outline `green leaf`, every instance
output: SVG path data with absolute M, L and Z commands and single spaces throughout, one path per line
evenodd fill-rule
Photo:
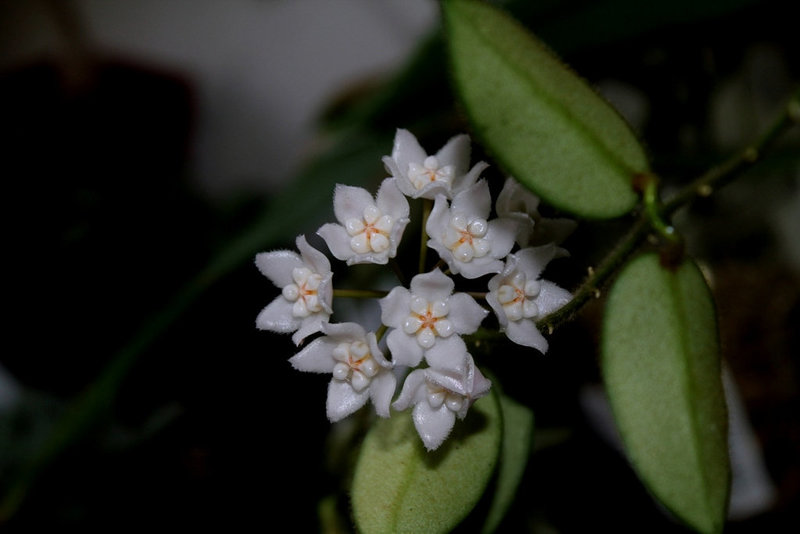
M 522 478 L 529 457 L 534 425 L 534 415 L 531 410 L 504 395 L 500 395 L 500 405 L 502 410 L 503 424 L 503 438 L 499 461 L 498 473 L 491 505 L 482 532 L 487 533 L 493 532 L 499 525 L 515 497 L 517 488 Z
M 650 169 L 644 151 L 623 119 L 583 81 L 558 60 L 547 47 L 509 16 L 487 4 L 468 0 L 447 0 L 443 6 L 454 82 L 476 135 L 507 172 L 525 184 L 549 203 L 565 211 L 591 218 L 609 218 L 623 215 L 634 207 L 638 198 L 632 187 L 633 177 Z
M 661 267 L 657 254 L 647 254 L 632 261 L 622 272 L 609 293 L 603 326 L 602 349 L 602 370 L 612 408 L 627 453 L 639 476 L 658 500 L 694 529 L 703 532 L 721 532 L 726 512 L 730 474 L 727 443 L 727 416 L 722 386 L 716 321 L 712 297 L 698 268 L 688 259 L 675 271 Z
M 365 533 L 448 532 L 462 520 L 479 500 L 492 475 L 500 447 L 502 427 L 500 409 L 495 394 L 491 394 L 475 402 L 464 421 L 457 421 L 452 433 L 441 447 L 431 452 L 426 451 L 415 429 L 410 414 L 394 414 L 391 418 L 378 420 L 366 437 L 355 468 L 351 498 L 354 516 L 359 531 Z

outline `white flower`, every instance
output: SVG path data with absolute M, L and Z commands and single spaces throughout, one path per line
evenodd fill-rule
M 495 312 L 501 327 L 512 341 L 518 344 L 535 348 L 543 353 L 547 351 L 548 343 L 536 327 L 536 320 L 558 309 L 571 299 L 571 294 L 550 281 L 538 279 L 549 261 L 556 257 L 557 247 L 552 244 L 539 247 L 526 248 L 508 256 L 503 272 L 490 279 L 488 286 L 489 290 L 486 299 Z
M 517 243 L 522 247 L 543 245 L 549 243 L 561 244 L 575 229 L 577 224 L 574 220 L 563 218 L 554 219 L 542 217 L 537 210 L 540 202 L 539 197 L 523 186 L 512 177 L 508 177 L 503 188 L 499 194 L 495 205 L 498 216 L 515 219 L 518 223 Z M 556 255 L 560 257 L 569 255 L 566 250 L 559 248 Z
M 383 156 L 383 161 L 388 172 L 397 179 L 398 186 L 404 194 L 412 198 L 424 198 L 433 199 L 438 194 L 443 194 L 448 198 L 473 184 L 481 173 L 488 165 L 483 162 L 478 163 L 468 171 L 470 155 L 470 139 L 465 133 L 451 138 L 436 155 L 430 156 L 424 151 L 413 134 L 403 129 L 398 129 L 394 141 L 392 156 Z
M 325 255 L 308 244 L 305 237 L 301 235 L 295 241 L 300 254 L 288 250 L 260 253 L 256 255 L 255 262 L 258 269 L 278 287 L 282 289 L 282 294 L 260 312 L 255 322 L 259 329 L 268 330 L 280 333 L 294 333 L 292 339 L 297 346 L 310 334 L 320 331 L 323 324 L 327 322 L 332 312 L 331 304 L 333 292 L 331 283 L 332 275 L 330 263 Z
M 332 254 L 339 260 L 346 260 L 348 265 L 359 263 L 369 263 L 386 264 L 388 260 L 396 255 L 398 245 L 405 227 L 408 223 L 409 208 L 407 200 L 397 187 L 393 178 L 388 178 L 383 181 L 375 198 L 365 189 L 337 184 L 334 195 L 334 213 L 340 224 L 329 223 L 322 226 L 317 232 L 326 242 Z
M 451 432 L 456 418 L 463 419 L 472 403 L 477 399 L 487 394 L 492 384 L 477 369 L 471 356 L 465 352 L 462 356 L 461 365 L 456 369 L 444 371 L 434 368 L 418 369 L 411 372 L 406 379 L 399 397 L 392 405 L 397 410 L 404 410 L 414 404 L 412 415 L 415 427 L 428 451 L 439 447 Z
M 426 224 L 426 232 L 431 239 L 427 242 L 428 246 L 436 250 L 442 259 L 447 262 L 451 272 L 472 279 L 491 273 L 499 273 L 503 267 L 501 259 L 508 254 L 514 245 L 517 223 L 511 218 L 498 218 L 487 222 L 491 209 L 491 198 L 488 185 L 485 180 L 481 180 L 455 196 L 450 207 L 444 195 L 438 195 Z
M 366 332 L 361 326 L 355 323 L 342 323 L 334 324 L 326 323 L 322 328 L 325 335 L 316 339 L 289 360 L 295 369 L 308 372 L 329 373 L 333 375 L 328 387 L 327 404 L 327 417 L 331 422 L 335 422 L 355 412 L 371 399 L 378 415 L 382 417 L 389 417 L 390 413 L 389 406 L 396 387 L 396 378 L 391 370 L 392 364 L 386 360 L 377 345 L 375 334 Z
M 466 293 L 453 293 L 454 281 L 436 268 L 428 273 L 417 275 L 411 280 L 410 291 L 402 287 L 396 287 L 385 297 L 380 300 L 382 323 L 394 329 L 388 334 L 387 344 L 395 364 L 417 367 L 424 356 L 429 365 L 448 368 L 453 366 L 452 357 L 456 358 L 455 365 L 459 365 L 461 357 L 466 348 L 459 335 L 474 333 L 488 312 Z

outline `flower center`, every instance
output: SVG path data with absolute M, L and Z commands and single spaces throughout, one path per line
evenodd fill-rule
M 369 347 L 365 341 L 356 341 L 354 342 L 344 342 L 339 344 L 333 351 L 333 357 L 337 362 L 334 367 L 333 372 L 333 377 L 337 380 L 344 381 L 348 381 L 355 390 L 360 392 L 370 384 L 371 380 L 379 371 L 379 366 L 370 353 Z
M 427 400 L 432 409 L 437 409 L 444 404 L 450 410 L 457 413 L 463 406 L 465 399 L 462 395 L 458 394 L 434 384 L 427 382 Z
M 500 286 L 497 292 L 497 296 L 498 300 L 502 306 L 507 317 L 511 321 L 517 321 L 523 319 L 531 319 L 539 316 L 539 309 L 534 299 L 539 296 L 541 289 L 541 285 L 539 281 L 535 280 L 527 280 L 525 274 L 521 272 L 516 272 L 510 277 L 506 279 L 504 284 Z
M 410 313 L 403 323 L 403 330 L 410 335 L 415 335 L 419 345 L 424 348 L 430 348 L 435 342 L 436 336 L 443 337 L 448 337 L 455 331 L 452 323 L 446 318 L 449 312 L 449 306 L 445 300 L 429 301 L 413 294 L 410 303 Z
M 491 249 L 491 244 L 487 238 L 488 224 L 486 220 L 481 218 L 471 218 L 456 212 L 451 218 L 443 239 L 444 245 L 451 250 L 457 261 L 468 262 L 475 258 L 484 257 Z
M 300 318 L 309 316 L 310 314 L 322 311 L 322 306 L 319 299 L 318 290 L 320 284 L 322 280 L 322 276 L 313 272 L 309 269 L 305 267 L 293 268 L 292 275 L 294 282 L 289 284 L 283 288 L 282 293 L 285 298 L 294 304 L 292 310 L 293 316 Z
M 416 189 L 421 189 L 426 185 L 433 182 L 440 182 L 449 186 L 453 176 L 453 169 L 452 165 L 448 165 L 440 167 L 438 160 L 435 156 L 428 156 L 420 166 L 418 163 L 410 163 L 408 171 L 409 179 Z
M 365 207 L 362 219 L 353 218 L 346 221 L 345 226 L 347 233 L 351 236 L 350 245 L 353 251 L 359 254 L 365 254 L 371 252 L 380 253 L 386 251 L 390 245 L 389 237 L 394 223 L 392 216 L 382 214 L 375 205 Z

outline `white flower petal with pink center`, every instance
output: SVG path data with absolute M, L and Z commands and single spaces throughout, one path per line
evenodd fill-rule
M 433 367 L 414 370 L 407 376 L 400 394 L 391 407 L 401 411 L 413 406 L 412 415 L 415 427 L 426 448 L 432 450 L 438 448 L 445 440 L 453 428 L 456 418 L 463 419 L 466 415 L 469 408 L 475 400 L 487 394 L 491 386 L 491 382 L 483 376 L 474 364 L 472 357 L 464 351 L 461 356 L 461 364 L 452 369 L 444 370 Z
M 258 269 L 278 287 L 281 288 L 281 294 L 259 313 L 256 322 L 257 328 L 282 333 L 294 333 L 292 340 L 298 345 L 310 334 L 320 331 L 323 324 L 327 322 L 332 312 L 331 308 L 333 291 L 331 283 L 332 275 L 330 263 L 325 255 L 308 244 L 304 236 L 299 236 L 295 242 L 300 254 L 288 250 L 260 253 L 256 256 L 255 262 Z
M 340 224 L 329 223 L 322 226 L 317 232 L 326 242 L 332 254 L 338 259 L 346 261 L 349 265 L 360 263 L 386 264 L 389 258 L 395 257 L 404 230 L 409 221 L 409 209 L 408 202 L 402 192 L 398 189 L 394 178 L 388 178 L 383 181 L 375 198 L 362 188 L 337 184 L 334 195 L 334 213 Z
M 430 272 L 418 275 L 412 279 L 409 290 L 402 287 L 395 287 L 387 296 L 380 300 L 382 314 L 381 319 L 384 324 L 392 329 L 387 337 L 387 344 L 395 364 L 414 367 L 418 365 L 427 352 L 440 344 L 444 347 L 461 348 L 446 340 L 457 339 L 463 345 L 458 336 L 475 332 L 488 312 L 483 308 L 469 295 L 462 293 L 453 294 L 454 284 L 453 280 L 436 269 Z
M 488 185 L 483 179 L 456 195 L 449 206 L 446 197 L 441 195 L 437 196 L 426 224 L 426 231 L 429 237 L 427 245 L 437 251 L 453 273 L 472 279 L 488 274 L 501 272 L 503 265 L 502 259 L 509 253 L 514 245 L 517 222 L 510 218 L 499 218 L 488 221 L 491 208 L 491 198 Z
M 518 222 L 518 229 L 516 240 L 520 247 L 539 246 L 551 243 L 560 244 L 577 228 L 577 221 L 565 218 L 543 218 L 538 211 L 540 200 L 537 196 L 518 182 L 514 178 L 508 177 L 496 201 L 497 216 L 511 218 Z M 570 255 L 565 249 L 557 248 L 555 257 L 564 257 Z
M 386 360 L 378 347 L 374 332 L 367 333 L 360 325 L 353 323 L 324 324 L 322 330 L 325 335 L 316 339 L 289 360 L 293 367 L 301 371 L 332 374 L 332 379 L 329 385 L 326 411 L 330 421 L 335 422 L 349 415 L 359 409 L 371 399 L 377 414 L 382 417 L 390 417 L 390 403 L 396 387 L 396 380 L 391 370 L 393 365 Z
M 567 303 L 572 297 L 570 293 L 549 281 L 540 279 L 540 275 L 548 263 L 557 256 L 557 247 L 553 244 L 537 247 L 526 248 L 508 256 L 503 271 L 489 280 L 487 301 L 495 312 L 501 328 L 512 341 L 518 344 L 535 348 L 545 354 L 548 348 L 548 343 L 536 327 L 536 321 Z
M 453 137 L 434 155 L 428 155 L 410 131 L 398 129 L 395 138 L 391 156 L 384 156 L 383 161 L 386 169 L 397 181 L 397 185 L 404 194 L 412 198 L 426 198 L 433 199 L 438 194 L 443 194 L 448 198 L 473 184 L 488 164 L 481 162 L 469 169 L 470 149 L 470 141 L 468 136 L 463 134 Z

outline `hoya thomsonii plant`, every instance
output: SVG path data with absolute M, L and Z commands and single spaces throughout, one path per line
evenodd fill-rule
M 546 352 L 547 343 L 534 322 L 568 302 L 571 294 L 539 276 L 558 251 L 554 242 L 531 247 L 536 222 L 547 225 L 536 210 L 538 198 L 509 178 L 498 198 L 506 199 L 512 195 L 521 200 L 520 212 L 493 206 L 489 185 L 479 174 L 488 166 L 482 162 L 469 168 L 470 142 L 466 134 L 454 137 L 434 156 L 427 156 L 412 133 L 399 128 L 391 155 L 383 159 L 389 174 L 375 195 L 362 188 L 338 184 L 333 195 L 333 211 L 339 223 L 325 223 L 317 232 L 335 258 L 350 264 L 393 264 L 410 215 L 409 199 L 421 198 L 424 234 L 421 242 L 440 256 L 429 269 L 425 257 L 419 259 L 420 270 L 406 287 L 400 284 L 388 291 L 334 288 L 330 260 L 300 235 L 295 242 L 299 253 L 285 250 L 257 254 L 256 265 L 282 292 L 257 316 L 256 325 L 262 329 L 291 334 L 298 347 L 313 334 L 317 336 L 288 361 L 299 371 L 331 373 L 327 401 L 327 416 L 333 423 L 372 403 L 377 415 L 386 419 L 410 408 L 416 430 L 427 451 L 440 448 L 459 419 L 465 418 L 472 403 L 490 392 L 491 383 L 476 365 L 462 336 L 475 333 L 492 309 L 510 340 Z M 381 328 L 372 333 L 356 322 L 331 323 L 335 296 L 379 298 Z M 457 280 L 487 280 L 487 292 L 471 293 L 457 290 Z M 386 355 L 379 346 L 385 337 Z M 397 377 L 403 378 L 402 388 L 397 388 Z M 505 214 L 492 218 L 492 211 Z
M 476 529 L 489 532 L 497 527 L 510 504 L 525 467 L 533 425 L 532 411 L 504 394 L 491 371 L 491 360 L 475 356 L 476 333 L 490 328 L 535 356 L 548 352 L 548 335 L 607 287 L 599 352 L 604 382 L 625 452 L 649 492 L 682 523 L 698 532 L 720 532 L 725 521 L 730 481 L 726 406 L 722 388 L 714 302 L 700 269 L 685 255 L 681 239 L 669 220 L 675 211 L 696 197 L 707 194 L 759 158 L 762 150 L 800 115 L 798 98 L 760 141 L 709 172 L 666 201 L 661 200 L 657 175 L 651 168 L 645 151 L 622 118 L 529 32 L 495 7 L 473 0 L 445 0 L 443 10 L 453 85 L 476 139 L 508 178 L 493 189 L 484 174 L 489 164 L 471 161 L 471 139 L 461 132 L 430 156 L 410 130 L 397 129 L 391 153 L 382 159 L 388 175 L 375 192 L 341 183 L 332 191 L 334 219 L 317 230 L 332 257 L 348 266 L 367 264 L 391 266 L 396 276 L 392 289 L 338 287 L 327 253 L 311 246 L 304 235 L 296 238 L 296 249 L 259 253 L 255 264 L 282 292 L 257 317 L 258 328 L 289 334 L 299 349 L 288 361 L 299 371 L 329 374 L 326 414 L 332 423 L 367 409 L 373 413 L 349 482 L 352 516 L 359 532 L 447 532 L 468 516 L 480 499 L 487 503 Z M 563 244 L 581 218 L 585 223 L 633 215 L 630 228 L 599 264 L 586 267 L 590 275 L 572 292 L 542 277 L 548 265 L 571 260 Z M 374 299 L 380 318 L 367 325 L 355 318 L 336 320 L 338 299 Z M 538 211 L 543 201 L 573 218 L 544 218 Z M 401 263 L 419 266 L 415 273 L 403 272 L 397 255 L 418 250 L 419 257 Z

